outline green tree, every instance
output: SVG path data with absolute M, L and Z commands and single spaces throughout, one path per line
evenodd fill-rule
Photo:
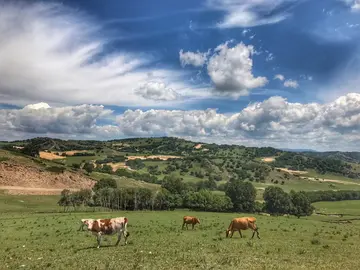
M 187 187 L 186 185 L 181 178 L 173 174 L 172 175 L 166 176 L 164 178 L 161 187 L 167 189 L 170 193 L 177 194 L 182 194 L 182 193 L 187 191 Z
M 83 168 L 86 172 L 91 173 L 94 169 L 94 165 L 91 163 L 85 163 L 83 167 Z
M 302 216 L 308 216 L 312 214 L 314 209 L 314 207 L 312 206 L 310 201 L 305 192 L 301 191 L 300 192 L 296 192 L 292 190 L 290 193 L 290 195 L 292 203 L 292 209 L 291 213 L 299 218 Z
M 231 199 L 235 211 L 244 212 L 253 212 L 255 208 L 255 204 L 256 194 L 257 192 L 254 186 L 249 182 L 245 182 L 241 180 L 237 179 L 232 179 L 227 185 L 225 191 L 226 195 Z
M 116 189 L 117 188 L 117 184 L 115 180 L 111 178 L 104 178 L 96 182 L 93 188 L 94 192 L 95 191 L 105 188 L 112 188 Z
M 289 194 L 283 191 L 280 187 L 270 186 L 265 189 L 263 196 L 265 203 L 264 208 L 268 213 L 275 214 L 285 214 L 290 213 L 292 208 L 292 204 L 291 199 Z
M 64 207 L 64 213 L 72 203 L 71 198 L 71 193 L 69 189 L 64 189 L 63 191 L 62 189 L 60 200 L 58 201 L 58 205 Z

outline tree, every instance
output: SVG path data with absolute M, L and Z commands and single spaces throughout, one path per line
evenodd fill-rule
M 115 180 L 111 178 L 104 178 L 96 182 L 93 188 L 94 192 L 95 191 L 105 188 L 112 188 L 116 189 L 117 188 L 117 184 Z
M 94 169 L 94 165 L 91 163 L 85 163 L 83 167 L 83 169 L 89 173 L 91 173 Z
M 34 157 L 38 157 L 40 154 L 39 155 L 40 147 L 40 146 L 36 144 L 32 143 L 27 144 L 22 150 L 22 153 L 26 155 Z
M 314 209 L 314 208 L 311 204 L 311 203 L 305 192 L 301 191 L 300 192 L 296 192 L 292 190 L 290 193 L 290 195 L 292 203 L 292 209 L 291 213 L 299 218 L 302 216 L 308 216 L 312 214 Z
M 226 195 L 230 198 L 233 204 L 234 210 L 241 212 L 253 212 L 255 208 L 256 190 L 254 186 L 249 182 L 245 182 L 241 180 L 237 179 L 232 179 L 227 185 L 225 191 Z
M 280 187 L 271 186 L 266 188 L 263 197 L 265 201 L 265 205 L 264 208 L 268 213 L 275 214 L 285 214 L 290 213 L 292 208 L 292 204 L 291 199 L 289 194 L 283 191 Z
M 181 178 L 175 175 L 170 175 L 164 177 L 161 187 L 166 189 L 171 193 L 176 194 L 180 194 L 186 191 L 187 189 L 186 185 Z
M 64 207 L 64 213 L 68 207 L 72 204 L 71 199 L 71 194 L 69 189 L 64 189 L 63 191 L 62 189 L 60 200 L 58 201 L 58 205 Z

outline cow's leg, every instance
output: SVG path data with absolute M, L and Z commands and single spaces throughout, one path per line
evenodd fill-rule
M 188 231 L 188 224 L 186 222 L 186 228 Z
M 256 231 L 254 229 L 253 232 L 251 239 L 253 239 L 254 236 Z
M 194 230 L 194 224 L 192 224 L 192 230 Z
M 258 239 L 260 239 L 259 233 L 257 228 L 256 231 Z
M 101 233 L 98 233 L 97 236 L 97 241 L 98 245 L 97 248 L 99 248 L 101 244 L 102 237 Z
M 118 234 L 118 238 L 116 243 L 115 246 L 117 246 L 120 242 L 121 238 L 121 234 L 123 234 L 123 233 L 121 230 Z
M 241 238 L 243 238 L 242 234 L 240 229 L 239 228 L 239 233 Z
M 230 234 L 230 238 L 232 238 L 234 231 L 231 231 Z
M 185 222 L 184 220 L 182 227 L 183 230 L 184 228 L 186 223 Z

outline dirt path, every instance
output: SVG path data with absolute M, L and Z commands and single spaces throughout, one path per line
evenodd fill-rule
M 268 157 L 260 159 L 265 162 L 271 162 L 275 161 L 275 158 L 273 157 Z
M 17 195 L 56 195 L 60 194 L 63 189 L 55 188 L 44 188 L 32 187 L 12 186 L 0 186 L 0 190 L 6 190 L 8 194 Z M 69 188 L 69 190 L 73 191 L 77 191 L 80 189 Z
M 129 160 L 140 159 L 144 160 L 149 159 L 155 159 L 157 158 L 161 160 L 166 160 L 170 159 L 181 158 L 179 159 L 183 158 L 182 156 L 178 156 L 164 155 L 152 155 L 150 156 L 146 156 L 148 157 L 142 156 L 127 156 L 128 161 Z

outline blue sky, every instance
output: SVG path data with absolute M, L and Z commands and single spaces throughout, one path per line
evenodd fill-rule
M 351 145 L 360 139 L 357 135 L 360 124 L 359 66 L 360 16 L 360 0 L 333 0 L 321 1 L 299 0 L 230 0 L 174 1 L 156 0 L 152 1 L 84 0 L 42 1 L 3 1 L 0 33 L 2 37 L 0 60 L 0 139 L 22 138 L 45 136 L 88 138 L 120 138 L 130 136 L 178 136 L 195 140 L 252 145 L 263 145 L 312 148 L 322 150 L 331 149 L 333 142 L 341 139 L 349 142 L 339 145 L 339 149 L 353 149 Z

